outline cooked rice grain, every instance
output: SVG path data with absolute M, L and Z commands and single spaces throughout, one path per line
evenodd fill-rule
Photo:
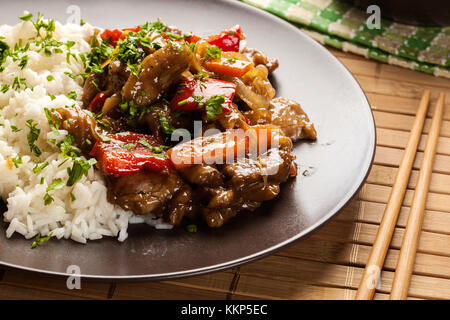
M 65 46 L 61 46 L 63 53 L 47 56 L 42 52 L 28 51 L 28 65 L 22 71 L 17 62 L 8 57 L 4 65 L 5 69 L 0 75 L 0 85 L 7 84 L 12 88 L 5 93 L 0 93 L 0 160 L 0 195 L 7 204 L 7 210 L 3 215 L 5 221 L 10 222 L 5 234 L 9 238 L 16 232 L 29 239 L 35 236 L 39 233 L 44 236 L 51 233 L 56 239 L 68 238 L 84 244 L 88 240 L 100 239 L 104 236 L 114 236 L 123 242 L 127 237 L 128 222 L 147 222 L 157 228 L 168 228 L 168 225 L 153 217 L 137 218 L 130 212 L 108 202 L 106 197 L 107 191 L 104 181 L 98 172 L 91 168 L 87 177 L 83 176 L 73 187 L 65 187 L 48 192 L 55 200 L 46 206 L 43 201 L 48 186 L 57 178 L 67 181 L 68 177 L 67 168 L 72 167 L 72 159 L 61 165 L 64 160 L 59 151 L 48 139 L 62 140 L 68 133 L 62 129 L 58 135 L 51 131 L 43 109 L 59 108 L 82 103 L 68 98 L 65 94 L 75 91 L 79 100 L 82 93 L 82 81 L 80 77 L 73 79 L 64 73 L 78 74 L 84 71 L 83 62 L 72 58 L 67 64 Z M 81 26 L 71 24 L 62 25 L 57 22 L 54 37 L 58 41 L 74 41 L 75 45 L 71 48 L 71 52 L 77 54 L 90 51 L 89 40 L 95 29 L 88 24 Z M 31 22 L 23 22 L 14 26 L 0 25 L 0 34 L 12 49 L 21 38 L 24 45 L 26 40 L 36 35 L 35 29 Z M 35 143 L 43 153 L 39 158 L 32 154 L 27 141 L 28 129 L 25 122 L 32 118 L 40 130 L 39 138 Z M 24 78 L 28 89 L 12 90 L 15 77 Z M 36 163 L 41 164 L 48 162 L 48 166 L 38 173 L 32 173 Z M 11 160 L 20 156 L 22 161 L 17 168 Z M 49 74 L 55 79 L 48 81 Z M 76 199 L 72 201 L 71 192 Z M 40 184 L 42 177 L 45 183 Z M 55 96 L 53 101 L 49 95 Z M 16 126 L 20 131 L 14 130 Z

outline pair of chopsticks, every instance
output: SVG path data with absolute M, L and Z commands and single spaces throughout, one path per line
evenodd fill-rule
M 430 91 L 426 90 L 422 96 L 405 151 L 402 158 L 383 217 L 381 222 L 367 263 L 355 299 L 362 300 L 372 299 L 376 288 L 396 224 L 399 212 L 403 201 L 418 145 L 420 140 L 430 98 Z M 418 179 L 413 198 L 398 260 L 391 291 L 390 300 L 406 299 L 412 274 L 424 213 L 425 205 L 429 188 L 433 165 L 443 114 L 445 99 L 445 93 L 440 93 L 433 116 Z

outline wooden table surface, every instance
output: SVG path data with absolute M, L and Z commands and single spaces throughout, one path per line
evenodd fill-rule
M 81 280 L 81 290 L 67 290 L 65 278 L 55 278 L 18 270 L 0 269 L 0 299 L 240 299 L 353 299 L 390 192 L 422 92 L 426 88 L 432 89 L 432 106 L 428 115 L 409 185 L 375 298 L 380 299 L 388 298 L 404 229 L 415 186 L 434 107 L 439 91 L 446 91 L 447 103 L 436 156 L 421 236 L 409 293 L 409 299 L 450 299 L 450 108 L 448 104 L 450 97 L 450 80 L 371 61 L 355 55 L 328 49 L 351 71 L 362 87 L 372 107 L 377 127 L 377 145 L 374 165 L 366 183 L 359 193 L 341 213 L 318 232 L 286 249 L 264 259 L 224 271 L 184 279 L 156 282 L 100 282 Z

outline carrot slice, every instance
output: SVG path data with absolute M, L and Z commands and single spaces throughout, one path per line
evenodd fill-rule
M 177 170 L 197 164 L 207 163 L 208 164 L 221 164 L 234 162 L 236 158 L 241 158 L 249 154 L 255 156 L 266 151 L 271 147 L 275 145 L 274 140 L 279 135 L 279 131 L 269 127 L 259 126 L 253 126 L 246 130 L 240 129 L 235 129 L 210 136 L 196 138 L 187 142 L 179 144 L 173 148 L 169 149 L 167 153 L 173 165 Z
M 223 56 L 218 59 L 209 60 L 204 62 L 204 67 L 209 70 L 216 73 L 233 77 L 240 77 L 249 71 L 252 67 L 252 62 L 237 59 L 233 58 L 228 58 Z

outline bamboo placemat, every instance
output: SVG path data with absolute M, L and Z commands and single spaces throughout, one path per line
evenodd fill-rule
M 392 186 L 422 92 L 426 87 L 432 90 L 431 105 L 406 195 L 376 294 L 375 299 L 388 299 L 404 229 L 415 186 L 434 107 L 439 91 L 444 91 L 450 98 L 450 80 L 432 76 L 376 62 L 328 48 L 352 72 L 364 90 L 372 107 L 377 127 L 377 146 L 374 165 L 366 183 L 358 194 L 336 218 L 315 234 L 270 257 L 235 268 L 220 272 L 177 280 L 157 282 L 120 283 L 87 281 L 81 281 L 81 290 L 67 290 L 66 279 L 49 277 L 17 270 L 0 270 L 0 299 L 121 299 L 125 298 L 140 299 L 352 299 L 355 294 Z M 422 231 L 409 293 L 409 299 L 450 299 L 450 109 L 447 105 L 445 110 Z

